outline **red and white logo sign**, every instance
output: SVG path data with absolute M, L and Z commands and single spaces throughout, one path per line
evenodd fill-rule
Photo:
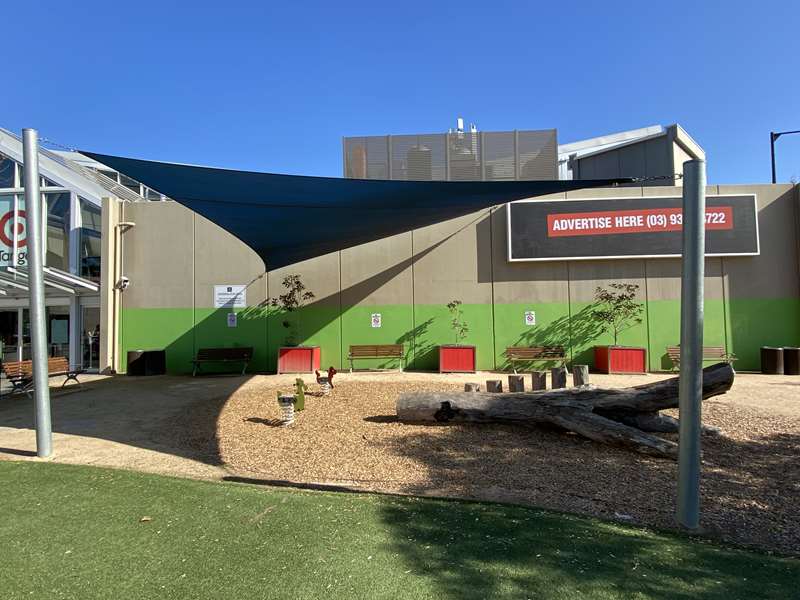
M 17 248 L 24 248 L 27 244 L 26 235 L 27 223 L 25 210 L 20 210 L 16 221 L 14 218 L 14 211 L 10 210 L 0 217 L 0 242 L 9 248 L 13 247 L 14 234 L 16 228 L 17 242 Z

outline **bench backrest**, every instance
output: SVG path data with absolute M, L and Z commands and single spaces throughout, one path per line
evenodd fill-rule
M 553 359 L 561 359 L 565 358 L 565 349 L 561 346 L 536 346 L 534 347 L 510 347 L 506 348 L 506 356 L 511 359 L 526 360 Z
M 11 378 L 16 377 L 31 377 L 33 368 L 33 360 L 26 360 L 24 361 L 4 361 L 2 364 L 2 369 L 6 376 Z M 53 357 L 48 359 L 48 373 L 52 374 L 69 372 L 69 363 L 67 357 Z
M 709 346 L 702 349 L 704 358 L 713 359 L 720 359 L 729 357 L 724 347 L 716 346 Z M 667 346 L 667 353 L 670 358 L 680 359 L 680 346 Z
M 227 348 L 199 348 L 197 355 L 197 361 L 232 361 L 241 360 L 243 361 L 252 359 L 253 351 L 253 347 L 231 347 Z
M 401 344 L 390 344 L 388 345 L 351 345 L 349 348 L 349 355 L 353 358 L 402 358 L 404 355 L 404 346 Z

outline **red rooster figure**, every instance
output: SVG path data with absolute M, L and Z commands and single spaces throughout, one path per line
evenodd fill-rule
M 333 380 L 334 376 L 337 372 L 335 368 L 332 365 L 327 372 L 327 376 L 321 376 L 319 371 L 315 369 L 315 374 L 317 383 L 322 387 L 322 392 L 326 395 L 330 393 L 331 389 L 333 389 Z

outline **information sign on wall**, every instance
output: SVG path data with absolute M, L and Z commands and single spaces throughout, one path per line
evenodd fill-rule
M 379 313 L 373 313 L 371 316 L 371 326 L 374 328 L 380 328 L 382 324 L 382 315 Z
M 524 316 L 524 324 L 527 326 L 535 326 L 536 322 L 535 311 L 525 311 Z
M 246 285 L 214 285 L 214 308 L 246 308 Z
M 682 241 L 682 199 L 678 197 L 641 197 L 551 201 L 526 200 L 508 204 L 508 256 L 510 261 L 540 261 L 570 259 L 588 259 L 680 256 Z M 706 256 L 738 256 L 759 254 L 759 245 L 756 200 L 754 195 L 708 196 L 706 204 Z

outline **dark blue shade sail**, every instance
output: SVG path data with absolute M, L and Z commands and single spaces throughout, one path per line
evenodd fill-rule
M 122 173 L 171 198 L 222 227 L 254 250 L 262 259 L 269 271 L 300 261 L 472 213 L 481 209 L 515 200 L 585 188 L 608 187 L 633 181 L 629 178 L 596 180 L 473 182 L 367 180 L 297 176 L 229 170 L 132 159 L 81 151 L 87 156 Z

